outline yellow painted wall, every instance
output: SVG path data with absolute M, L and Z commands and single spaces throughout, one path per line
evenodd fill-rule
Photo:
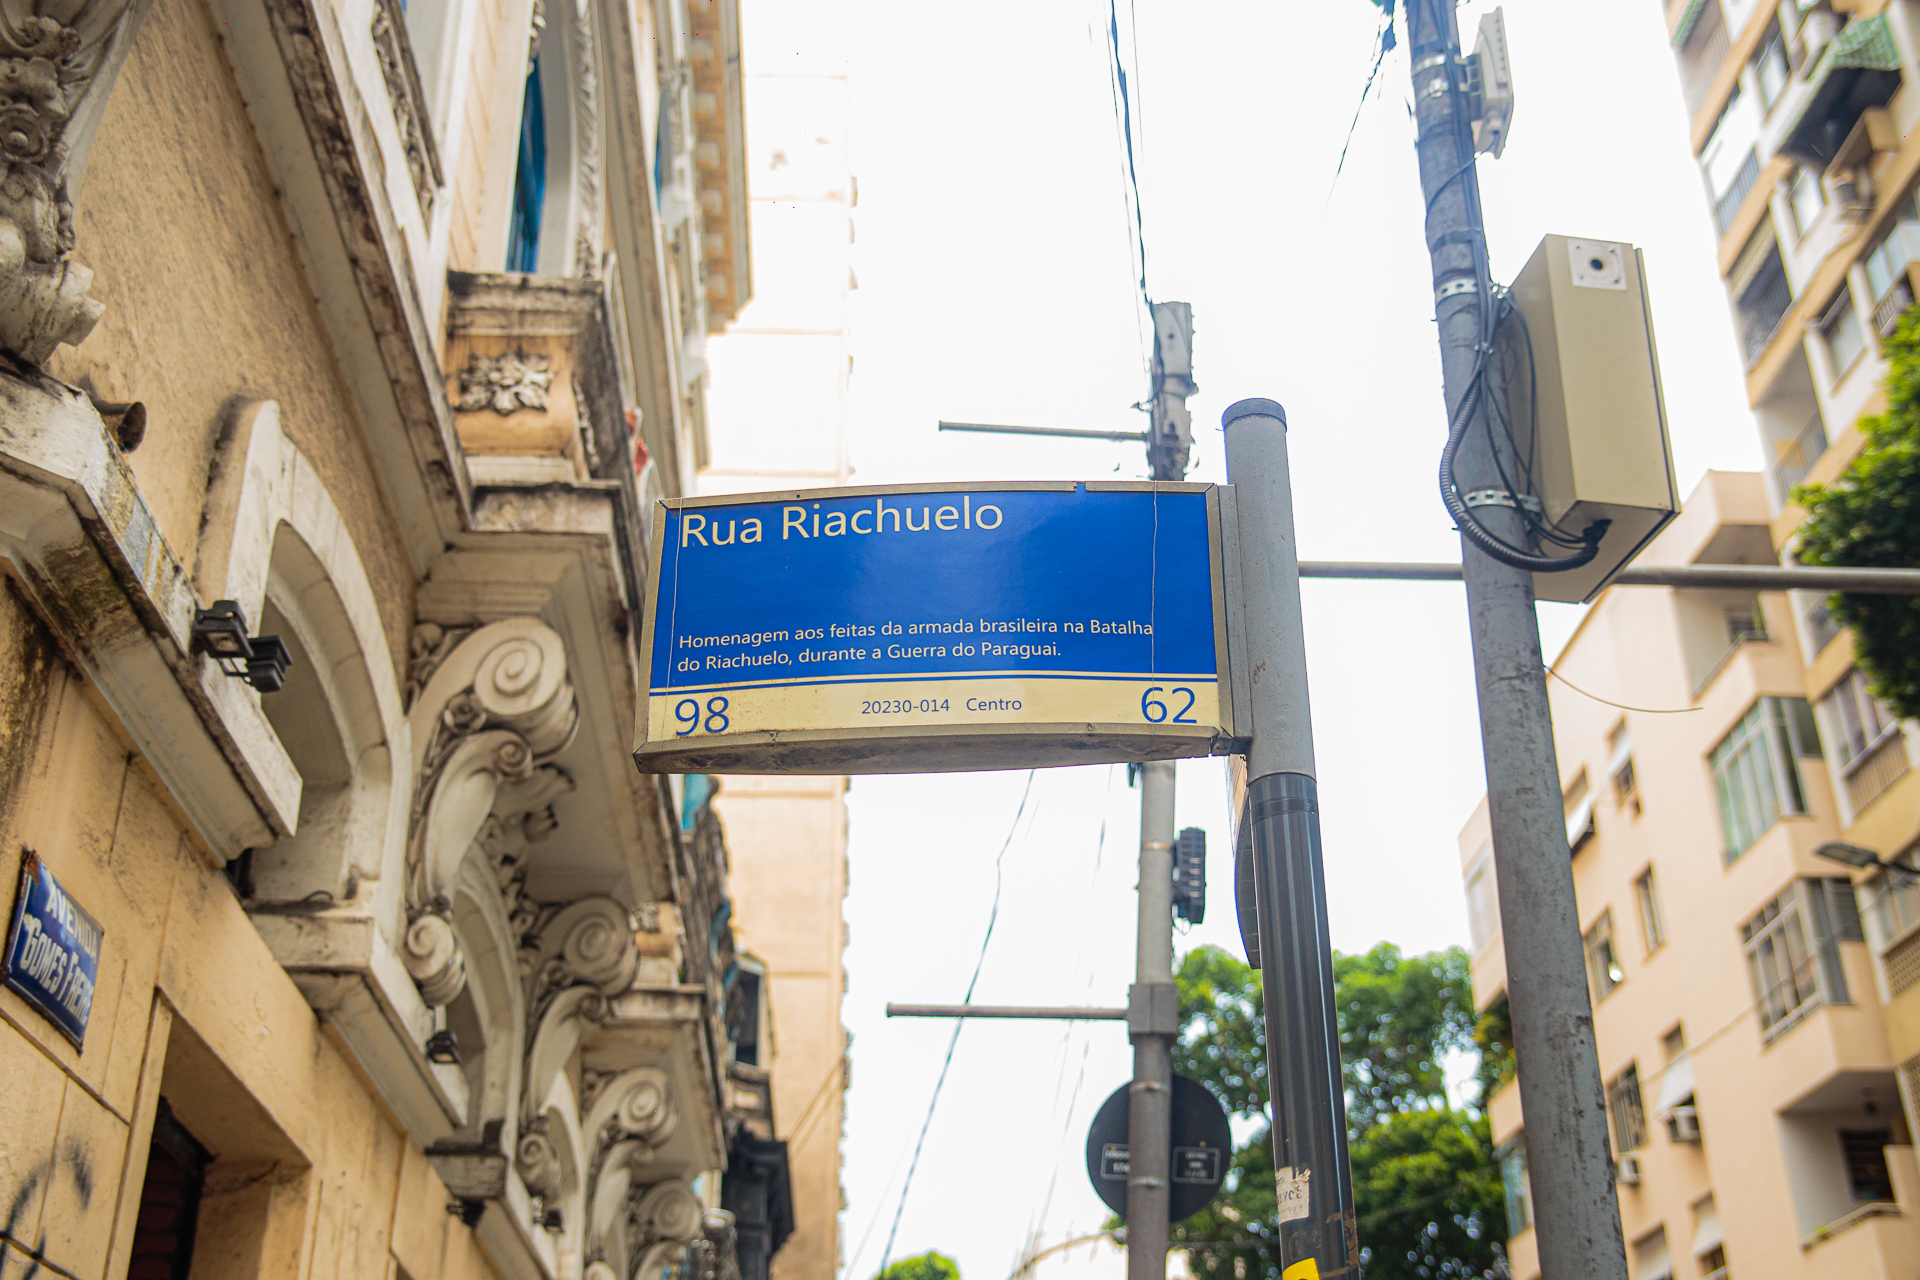
M 841 912 L 846 889 L 846 840 L 845 777 L 726 777 L 714 805 L 726 825 L 738 946 L 767 963 L 773 1054 L 761 1061 L 772 1069 L 776 1136 L 788 1142 L 796 1230 L 772 1261 L 775 1280 L 833 1280 L 839 1265 L 840 1155 L 843 1115 L 845 1033 L 840 1021 L 845 930 Z
M 155 0 L 108 102 L 76 206 L 77 256 L 95 272 L 92 293 L 107 308 L 95 331 L 79 348 L 62 347 L 49 363 L 52 374 L 116 402 L 143 401 L 149 413 L 146 442 L 128 459 L 169 546 L 192 566 L 204 500 L 230 401 L 267 398 L 280 402 L 284 430 L 313 466 L 351 529 L 373 589 L 398 672 L 404 666 L 415 588 L 360 425 L 216 28 L 201 0 Z
M 195 1280 L 249 1277 L 385 1277 L 396 1260 L 411 1279 L 494 1276 L 468 1229 L 446 1213 L 447 1190 L 378 1102 L 269 953 L 223 877 L 188 832 L 163 789 L 10 582 L 0 593 L 0 688 L 7 689 L 0 779 L 0 877 L 11 909 L 23 848 L 36 850 L 72 895 L 105 928 L 97 992 L 82 1052 L 13 992 L 0 990 L 0 1248 L 0 1275 L 23 1275 L 22 1246 L 81 1280 L 123 1276 L 157 1103 L 165 1095 L 178 1119 L 214 1153 L 196 1248 Z

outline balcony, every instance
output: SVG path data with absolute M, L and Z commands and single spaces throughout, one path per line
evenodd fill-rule
M 1705 102 L 1730 49 L 1730 35 L 1722 13 L 1720 0 L 1691 0 L 1683 14 L 1672 37 L 1680 70 L 1683 98 L 1689 118 L 1695 115 Z
M 1784 132 L 1778 151 L 1815 169 L 1824 169 L 1839 156 L 1843 146 L 1868 109 L 1884 107 L 1901 85 L 1900 61 L 1892 32 L 1885 15 L 1851 21 L 1831 39 L 1808 77 L 1809 91 L 1800 110 Z
M 1731 228 L 1747 196 L 1752 190 L 1760 171 L 1760 163 L 1756 151 L 1749 150 L 1744 161 L 1725 191 L 1715 198 L 1715 218 L 1717 231 L 1723 235 Z
M 1729 290 L 1736 299 L 1736 311 L 1745 362 L 1750 367 L 1757 362 L 1770 343 L 1781 321 L 1793 304 L 1793 292 L 1785 272 L 1778 245 L 1770 225 L 1764 222 L 1742 253 L 1729 279 Z
M 1896 723 L 1885 730 L 1878 741 L 1845 767 L 1843 774 L 1848 796 L 1850 812 L 1857 815 L 1907 772 L 1909 765 L 1904 739 L 1900 726 Z

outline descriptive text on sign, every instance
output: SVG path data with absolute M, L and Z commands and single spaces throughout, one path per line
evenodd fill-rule
M 644 768 L 814 772 L 935 770 L 1210 754 L 1232 740 L 1218 487 L 1208 485 L 1112 482 L 841 489 L 662 502 L 655 513 L 642 660 L 648 681 L 635 756 Z

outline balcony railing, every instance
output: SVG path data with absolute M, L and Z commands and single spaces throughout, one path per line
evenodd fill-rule
M 1680 54 L 1683 96 L 1689 118 L 1695 114 L 1706 99 L 1716 77 L 1730 50 L 1730 40 L 1727 25 L 1716 11 L 1702 20 L 1713 24 L 1709 32 L 1703 39 L 1696 34 Z
M 1740 299 L 1739 309 L 1746 362 L 1750 367 L 1763 353 L 1793 301 L 1792 289 L 1783 269 L 1774 264 L 1762 270 L 1759 278 Z
M 1760 171 L 1760 164 L 1756 151 L 1749 150 L 1746 159 L 1726 190 L 1717 197 L 1715 204 L 1716 227 L 1722 236 L 1729 230 L 1756 181 Z
M 1851 809 L 1855 816 L 1909 770 L 1909 764 L 1902 732 L 1897 722 L 1884 732 L 1880 741 L 1864 752 L 1843 770 Z
M 1787 501 L 1792 487 L 1804 482 L 1810 469 L 1826 451 L 1828 442 L 1823 421 L 1817 411 L 1791 443 L 1780 449 L 1774 469 L 1782 501 Z
M 1903 278 L 1897 282 L 1889 292 L 1875 304 L 1873 315 L 1874 330 L 1883 338 L 1891 336 L 1901 317 L 1914 304 L 1914 297 L 1908 281 Z

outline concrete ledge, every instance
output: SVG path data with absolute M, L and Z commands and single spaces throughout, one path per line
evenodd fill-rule
M 197 599 L 184 565 L 164 540 L 120 452 L 83 393 L 0 357 L 0 554 L 11 561 L 62 641 L 214 854 L 223 861 L 295 831 L 302 781 L 263 714 L 257 693 L 191 651 L 191 625 Z

